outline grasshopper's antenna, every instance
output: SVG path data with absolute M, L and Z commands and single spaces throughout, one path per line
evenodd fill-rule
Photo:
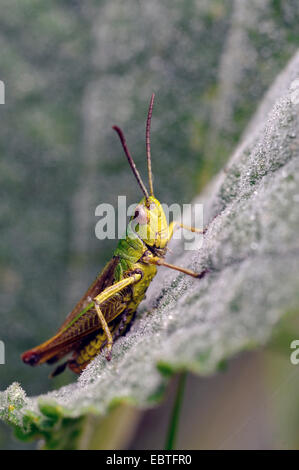
M 147 157 L 148 175 L 149 183 L 150 195 L 152 196 L 154 195 L 153 188 L 152 170 L 151 167 L 151 160 L 150 139 L 150 130 L 152 114 L 155 95 L 154 92 L 151 97 L 148 113 L 146 127 L 146 151 Z
M 113 126 L 112 128 L 118 133 L 121 143 L 129 163 L 138 183 L 140 187 L 146 198 L 146 199 L 150 198 L 147 190 L 145 186 L 137 169 L 133 159 L 128 149 L 124 135 L 121 129 L 117 126 Z

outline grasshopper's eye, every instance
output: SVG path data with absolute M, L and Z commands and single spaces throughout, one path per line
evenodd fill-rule
M 146 224 L 147 222 L 147 215 L 145 210 L 141 207 L 137 207 L 134 214 L 134 220 L 140 224 Z

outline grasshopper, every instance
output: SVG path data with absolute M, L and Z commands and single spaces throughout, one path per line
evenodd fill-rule
M 175 229 L 180 227 L 195 232 L 203 233 L 203 231 L 174 221 L 168 225 L 164 211 L 160 203 L 154 196 L 151 163 L 150 132 L 152 114 L 155 94 L 153 94 L 150 101 L 146 124 L 146 150 L 148 173 L 149 193 L 143 182 L 127 146 L 123 132 L 119 127 L 113 126 L 119 137 L 125 154 L 132 170 L 144 196 L 135 209 L 134 215 L 130 218 L 125 237 L 120 240 L 111 260 L 104 268 L 82 298 L 68 316 L 56 334 L 46 342 L 24 353 L 21 357 L 25 363 L 34 366 L 44 363 L 52 364 L 72 353 L 66 361 L 55 369 L 51 376 L 55 376 L 62 372 L 67 365 L 74 373 L 79 373 L 106 347 L 106 360 L 111 360 L 111 352 L 114 341 L 120 336 L 127 332 L 133 320 L 138 306 L 145 295 L 147 289 L 157 272 L 157 266 L 162 266 L 176 270 L 196 278 L 203 278 L 207 270 L 197 273 L 188 269 L 167 263 L 164 259 L 167 251 L 167 246 L 173 235 Z

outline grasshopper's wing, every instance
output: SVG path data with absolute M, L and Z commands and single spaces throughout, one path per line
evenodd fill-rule
M 114 280 L 114 275 L 115 269 L 119 261 L 119 257 L 113 257 L 111 261 L 107 263 L 105 267 L 92 284 L 74 308 L 66 318 L 64 322 L 59 329 L 58 332 L 62 331 L 74 320 L 78 317 L 82 311 L 87 308 L 90 303 L 90 299 L 92 299 L 95 297 L 105 289 L 113 284 Z
M 64 356 L 71 351 L 79 347 L 86 338 L 99 328 L 98 316 L 92 307 L 92 299 L 108 287 L 114 283 L 114 275 L 115 269 L 119 261 L 119 257 L 114 257 L 106 266 L 68 316 L 58 331 L 56 335 L 40 345 L 22 354 L 22 358 L 24 362 L 34 366 L 46 362 L 54 362 Z

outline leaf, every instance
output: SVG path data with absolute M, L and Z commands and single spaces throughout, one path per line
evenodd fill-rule
M 92 362 L 75 383 L 41 396 L 29 398 L 16 382 L 0 395 L 0 416 L 15 427 L 19 436 L 32 438 L 43 436 L 50 448 L 57 447 L 61 435 L 69 442 L 80 433 L 80 422 L 86 414 L 103 415 L 116 405 L 127 402 L 140 407 L 150 407 L 162 397 L 169 376 L 176 371 L 187 370 L 201 375 L 215 372 L 231 356 L 243 350 L 264 345 L 270 338 L 274 328 L 286 312 L 298 309 L 299 299 L 299 206 L 299 105 L 299 81 L 294 79 L 299 75 L 299 54 L 297 54 L 270 90 L 224 172 L 214 182 L 202 197 L 194 202 L 204 202 L 205 216 L 209 224 L 201 249 L 194 251 L 184 251 L 182 241 L 174 241 L 172 262 L 198 270 L 209 269 L 208 275 L 202 280 L 191 279 L 162 268 L 150 287 L 147 300 L 140 309 L 138 317 L 129 334 L 115 343 L 112 362 L 107 362 L 101 354 Z

